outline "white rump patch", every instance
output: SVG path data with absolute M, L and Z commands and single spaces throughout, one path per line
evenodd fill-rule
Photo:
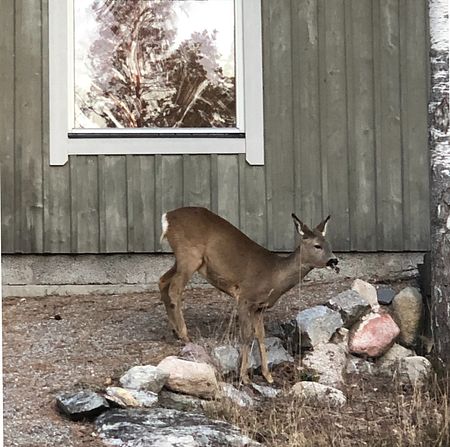
M 166 236 L 166 235 L 169 225 L 167 218 L 167 213 L 165 213 L 162 215 L 161 222 L 162 228 L 162 232 L 160 240 L 161 243 Z

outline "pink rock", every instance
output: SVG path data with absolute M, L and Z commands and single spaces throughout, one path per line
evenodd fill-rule
M 390 315 L 386 313 L 370 313 L 358 324 L 352 329 L 349 340 L 349 351 L 353 354 L 365 355 L 371 357 L 378 357 L 385 353 L 392 345 L 401 331 Z

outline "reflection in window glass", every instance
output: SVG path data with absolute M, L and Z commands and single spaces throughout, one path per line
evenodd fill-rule
M 74 0 L 74 129 L 131 128 L 223 128 L 236 127 L 235 36 L 234 0 Z

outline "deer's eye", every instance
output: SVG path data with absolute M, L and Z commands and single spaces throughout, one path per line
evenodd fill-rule
M 316 245 L 313 246 L 317 249 L 322 249 L 321 245 L 316 244 Z

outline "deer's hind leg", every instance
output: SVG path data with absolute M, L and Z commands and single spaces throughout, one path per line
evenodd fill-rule
M 180 262 L 177 259 L 176 270 L 171 279 L 168 289 L 169 305 L 173 313 L 174 328 L 179 338 L 187 343 L 189 340 L 187 329 L 183 315 L 182 308 L 182 294 L 186 285 L 194 273 L 199 269 L 203 262 L 201 258 L 193 257 L 188 258 Z
M 253 324 L 253 318 L 250 311 L 247 301 L 239 301 L 238 308 L 239 323 L 241 342 L 241 358 L 240 375 L 241 381 L 245 384 L 251 383 L 248 374 L 249 358 L 250 348 L 250 344 L 253 338 L 254 329 Z
M 176 263 L 163 275 L 162 275 L 159 281 L 159 286 L 161 297 L 162 302 L 164 303 L 170 324 L 173 330 L 177 335 L 177 328 L 175 320 L 175 306 L 172 302 L 169 295 L 169 289 L 170 283 L 177 269 L 177 265 Z
M 256 314 L 253 316 L 254 320 L 254 329 L 256 338 L 258 342 L 261 360 L 261 371 L 263 376 L 268 383 L 273 383 L 273 378 L 269 370 L 268 365 L 268 358 L 266 350 L 265 341 L 265 332 L 263 319 L 263 315 L 264 310 L 258 310 Z

